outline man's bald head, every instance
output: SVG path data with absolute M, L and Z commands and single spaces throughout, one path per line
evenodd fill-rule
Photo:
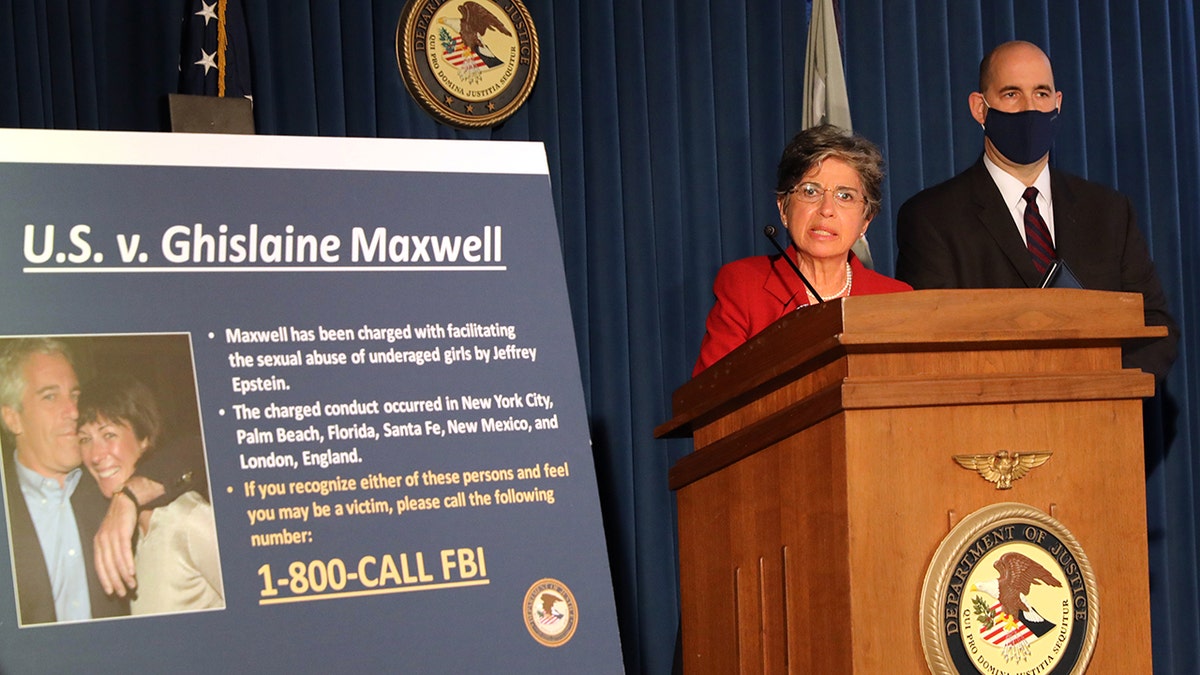
M 993 85 L 996 72 L 996 66 L 998 62 L 1005 62 L 1010 59 L 1033 60 L 1039 59 L 1044 61 L 1046 70 L 1050 72 L 1051 80 L 1049 84 L 1053 85 L 1052 65 L 1045 53 L 1036 45 L 1026 41 L 1016 40 L 1003 43 L 995 47 L 982 59 L 979 69 L 979 92 L 987 93 L 989 87 Z

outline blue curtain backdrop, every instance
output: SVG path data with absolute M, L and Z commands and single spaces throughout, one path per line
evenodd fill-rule
M 759 230 L 775 217 L 771 190 L 777 153 L 799 126 L 807 5 L 797 0 L 729 0 L 649 2 L 630 0 L 526 0 L 540 36 L 541 71 L 527 106 L 497 129 L 459 131 L 437 124 L 408 97 L 395 64 L 394 38 L 402 0 L 244 0 L 252 52 L 256 121 L 260 134 L 533 140 L 546 143 L 595 450 L 627 670 L 662 674 L 672 668 L 678 623 L 673 498 L 666 488 L 667 469 L 691 445 L 653 440 L 652 427 L 669 417 L 669 395 L 690 373 L 711 299 L 710 283 L 720 263 L 770 250 Z M 890 167 L 883 210 L 871 230 L 876 267 L 890 274 L 895 256 L 892 222 L 902 200 L 970 165 L 980 152 L 981 132 L 967 113 L 967 94 L 976 88 L 977 65 L 987 47 L 1018 37 L 1042 44 L 1053 60 L 1064 113 L 1053 158 L 1058 167 L 1116 187 L 1132 198 L 1183 334 L 1182 353 L 1161 395 L 1147 405 L 1147 453 L 1155 671 L 1188 672 L 1200 661 L 1195 522 L 1200 503 L 1194 464 L 1200 378 L 1189 377 L 1190 356 L 1197 353 L 1198 266 L 1186 264 L 1200 256 L 1200 106 L 1197 99 L 1197 19 L 1192 1 L 843 0 L 848 85 L 856 129 L 882 145 Z M 0 126 L 166 131 L 165 95 L 177 90 L 182 0 L 0 0 Z M 1107 639 L 1119 639 L 1119 619 L 1113 614 Z

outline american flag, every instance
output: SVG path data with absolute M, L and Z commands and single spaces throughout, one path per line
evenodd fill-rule
M 180 63 L 180 93 L 184 94 L 250 98 L 252 93 L 249 42 L 241 0 L 186 0 Z
M 1007 617 L 1000 602 L 992 606 L 995 618 L 992 628 L 980 627 L 979 632 L 986 641 L 998 647 L 1015 646 L 1027 641 L 1032 642 L 1038 638 L 1018 619 L 1014 619 L 1014 624 L 1008 624 Z
M 487 66 L 478 55 L 464 44 L 460 36 L 453 36 L 453 49 L 445 49 L 444 56 L 447 62 L 456 67 L 479 68 L 484 68 Z

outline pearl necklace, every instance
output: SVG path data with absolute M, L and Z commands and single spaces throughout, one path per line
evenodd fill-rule
M 834 295 L 822 298 L 828 300 L 843 297 L 848 297 L 852 286 L 852 266 L 847 261 L 846 266 L 846 280 L 842 288 Z M 806 289 L 806 293 L 810 304 L 816 303 L 816 299 L 810 291 Z

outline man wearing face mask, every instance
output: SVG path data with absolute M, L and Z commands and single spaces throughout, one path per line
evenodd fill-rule
M 981 61 L 979 91 L 969 95 L 970 114 L 985 129 L 984 155 L 970 168 L 946 182 L 920 192 L 901 206 L 897 221 L 898 254 L 896 277 L 918 288 L 1039 288 L 1050 263 L 1061 258 L 1084 289 L 1140 292 L 1144 298 L 1146 324 L 1167 326 L 1168 337 L 1124 348 L 1124 366 L 1152 372 L 1159 381 L 1166 376 L 1177 354 L 1178 329 L 1167 309 L 1167 301 L 1128 198 L 1106 187 L 1048 167 L 1048 162 L 1063 96 L 1055 88 L 1051 63 L 1042 50 L 1029 42 L 1015 41 L 999 45 Z

